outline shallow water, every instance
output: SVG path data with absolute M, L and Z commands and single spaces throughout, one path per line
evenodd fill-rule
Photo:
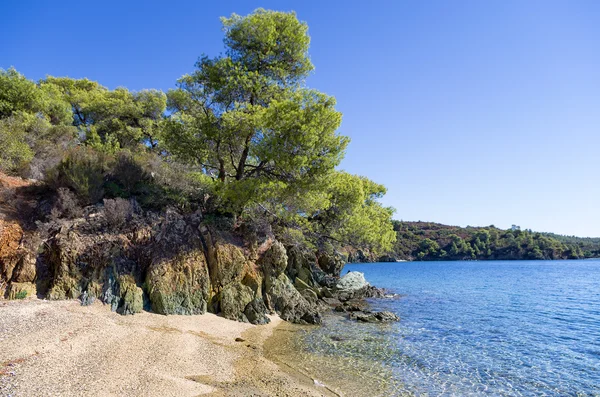
M 335 315 L 327 317 L 323 328 L 304 328 L 297 338 L 306 372 L 322 376 L 324 382 L 331 382 L 348 395 L 485 396 L 600 396 L 600 260 L 579 261 L 416 262 L 364 264 L 350 264 L 344 269 L 364 272 L 368 282 L 404 296 L 399 299 L 371 300 L 373 309 L 393 311 L 401 317 L 401 322 L 390 325 L 357 324 Z M 362 389 L 347 390 L 336 371 L 352 379 L 359 378 Z

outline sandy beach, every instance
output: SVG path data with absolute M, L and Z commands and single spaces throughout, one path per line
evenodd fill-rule
M 49 301 L 33 299 L 21 301 L 0 301 L 0 396 L 284 396 L 335 396 L 323 386 L 315 386 L 313 380 L 277 365 L 263 356 L 263 345 L 281 321 L 278 317 L 272 317 L 270 325 L 256 326 L 227 320 L 212 314 L 197 316 L 164 316 L 146 312 L 132 316 L 121 316 L 110 311 L 108 307 L 98 302 L 90 306 L 80 306 L 79 301 Z

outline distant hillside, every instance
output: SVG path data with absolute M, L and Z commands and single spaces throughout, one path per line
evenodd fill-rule
M 499 229 L 492 225 L 487 227 L 458 227 L 429 222 L 414 222 L 394 221 L 394 229 L 397 234 L 397 239 L 390 259 L 415 260 L 496 260 L 551 259 L 578 259 L 600 257 L 600 238 L 584 238 L 536 232 L 515 228 L 507 230 Z

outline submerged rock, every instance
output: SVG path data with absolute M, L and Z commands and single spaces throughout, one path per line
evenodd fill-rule
M 344 303 L 336 306 L 334 310 L 337 312 L 358 312 L 364 310 L 366 306 L 366 303 L 362 302 L 346 302 Z
M 366 312 L 354 312 L 350 313 L 349 318 L 360 322 L 377 323 L 396 322 L 400 320 L 398 316 L 391 312 L 387 311 L 383 311 L 381 312 L 370 313 Z

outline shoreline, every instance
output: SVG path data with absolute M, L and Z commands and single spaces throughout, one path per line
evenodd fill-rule
M 380 332 L 390 324 L 363 324 L 349 321 L 346 316 L 336 313 L 330 313 L 323 317 L 323 325 L 318 327 L 281 322 L 273 331 L 273 335 L 265 343 L 265 357 L 278 364 L 284 371 L 301 377 L 319 386 L 325 395 L 362 397 L 391 396 L 413 397 L 414 396 L 393 379 L 393 375 L 383 362 L 372 357 L 361 350 L 365 344 L 373 346 L 372 330 L 376 327 Z
M 209 314 L 191 316 L 177 315 L 166 316 L 145 312 L 131 316 L 122 316 L 110 311 L 109 307 L 98 302 L 90 306 L 81 306 L 77 300 L 57 301 L 29 299 L 20 301 L 0 300 L 0 396 L 35 396 L 42 395 L 65 396 L 247 396 L 335 396 L 324 387 L 316 385 L 311 379 L 265 357 L 265 344 L 283 321 L 276 316 L 270 316 L 271 324 L 259 326 L 237 322 Z

